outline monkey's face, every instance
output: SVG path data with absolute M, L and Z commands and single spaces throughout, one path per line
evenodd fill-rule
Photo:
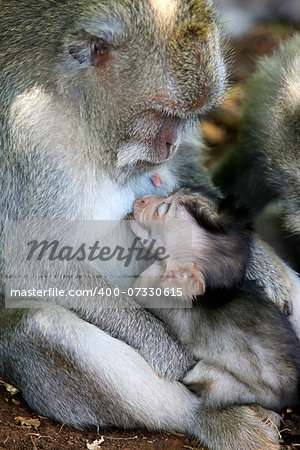
M 133 219 L 131 223 L 131 227 L 135 234 L 142 239 L 147 240 L 154 239 L 157 244 L 165 247 L 170 240 L 168 238 L 171 233 L 177 234 L 175 231 L 176 220 L 172 221 L 173 218 L 177 220 L 178 216 L 175 205 L 173 203 L 173 195 L 167 198 L 152 196 L 147 196 L 140 199 L 138 199 L 134 202 Z
M 13 106 L 14 116 L 18 112 L 21 126 L 30 128 L 37 137 L 38 143 L 43 137 L 45 146 L 57 149 L 80 165 L 92 162 L 118 180 L 135 173 L 149 171 L 149 167 L 163 164 L 174 156 L 182 138 L 198 117 L 217 103 L 223 95 L 226 76 L 219 43 L 220 38 L 210 0 L 71 0 L 47 2 L 27 2 L 26 9 L 21 1 L 1 1 L 1 20 L 3 48 L 9 48 L 9 52 L 1 54 L 0 66 L 4 68 L 7 78 L 15 77 L 12 83 L 17 94 L 16 98 L 12 95 L 10 101 L 17 101 Z
M 217 201 L 207 198 L 199 193 L 193 193 L 185 189 L 181 189 L 168 197 L 146 196 L 136 200 L 134 204 L 134 218 L 139 222 L 151 222 L 149 221 L 164 223 L 168 221 L 177 219 L 180 220 L 192 222 L 202 222 L 206 216 L 206 222 L 210 221 L 210 224 L 207 223 L 207 227 L 212 228 L 214 225 L 216 229 L 219 229 L 221 225 L 221 216 L 217 212 Z
M 174 247 L 179 248 L 177 243 L 178 239 L 185 250 L 189 248 L 191 257 L 192 245 L 192 233 L 193 219 L 182 204 L 179 203 L 175 194 L 165 198 L 163 197 L 149 196 L 139 199 L 134 202 L 133 219 L 131 225 L 133 232 L 142 239 L 154 239 L 160 245 L 170 249 L 172 255 Z
M 198 252 L 199 250 L 199 237 L 201 230 L 190 210 L 187 206 L 187 202 L 191 200 L 191 196 L 184 195 L 181 189 L 168 197 L 146 196 L 134 202 L 132 229 L 137 235 L 141 234 L 141 229 L 144 238 L 146 229 L 149 236 L 158 240 L 164 246 L 182 248 L 182 253 L 189 247 L 190 253 L 189 257 L 192 258 L 193 248 Z M 197 249 L 195 242 L 198 244 Z
M 225 71 L 219 45 L 219 34 L 210 2 L 205 0 L 140 0 L 122 1 L 87 2 L 86 10 L 79 17 L 67 39 L 67 67 L 73 81 L 64 76 L 62 89 L 76 89 L 76 97 L 81 101 L 79 113 L 87 125 L 90 139 L 96 147 L 95 151 L 101 152 L 110 167 L 119 170 L 148 170 L 150 166 L 160 165 L 174 156 L 183 135 L 202 113 L 218 102 L 224 91 Z M 74 92 L 69 92 L 72 98 L 74 104 Z
M 176 218 L 177 216 L 176 206 L 174 207 L 173 197 L 172 195 L 168 197 L 146 196 L 140 199 L 137 199 L 134 203 L 134 219 L 141 223 L 149 223 L 152 221 L 156 222 L 165 223 L 169 219 Z
M 185 189 L 181 189 L 168 197 L 148 196 L 138 199 L 134 202 L 133 215 L 134 219 L 140 224 L 145 226 L 150 225 L 162 225 L 177 220 L 190 223 L 198 227 L 200 223 L 203 228 L 216 231 L 220 230 L 222 226 L 222 216 L 216 210 L 217 206 L 217 202 L 204 196 L 199 193 L 192 193 Z

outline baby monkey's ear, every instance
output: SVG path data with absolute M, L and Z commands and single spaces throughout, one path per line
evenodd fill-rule
M 203 295 L 205 291 L 205 282 L 204 277 L 201 271 L 192 263 L 182 266 L 178 266 L 178 268 L 173 261 L 171 267 L 166 266 L 166 270 L 162 278 L 163 278 L 162 286 L 166 288 L 182 288 L 183 295 L 192 296 Z
M 210 232 L 223 232 L 225 228 L 225 224 L 222 215 L 218 211 L 218 206 L 214 205 L 208 206 L 194 199 L 190 199 L 183 203 L 186 209 L 197 222 L 199 226 Z

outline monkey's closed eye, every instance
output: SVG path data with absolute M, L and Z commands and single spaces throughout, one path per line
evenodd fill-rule
M 167 214 L 168 211 L 170 207 L 170 203 L 162 203 L 157 209 L 157 213 L 159 217 L 163 216 L 163 215 Z
M 109 56 L 109 47 L 108 43 L 101 39 L 97 39 L 91 43 L 91 61 L 94 66 L 99 67 L 103 66 L 107 63 Z
M 110 56 L 110 45 L 105 39 L 90 35 L 90 34 L 83 31 L 74 37 L 72 37 L 72 41 L 69 46 L 69 51 L 70 55 L 82 65 L 87 66 L 92 65 L 96 67 L 104 67 L 108 61 Z

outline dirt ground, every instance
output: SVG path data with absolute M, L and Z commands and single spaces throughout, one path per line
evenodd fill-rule
M 20 393 L 13 395 L 0 385 L 0 449 L 19 450 L 35 450 L 39 449 L 52 450 L 74 449 L 78 450 L 85 449 L 95 450 L 103 448 L 109 450 L 117 449 L 140 450 L 169 450 L 190 449 L 205 450 L 202 446 L 182 435 L 170 433 L 149 432 L 142 430 L 133 430 L 127 431 L 115 429 L 99 430 L 80 430 L 67 426 L 55 423 L 47 418 L 39 416 L 33 413 L 23 400 Z M 284 421 L 282 427 L 282 449 L 288 450 L 300 448 L 300 417 L 290 411 L 283 414 Z
M 21 450 L 35 450 L 40 449 L 51 450 L 74 449 L 85 449 L 96 450 L 100 448 L 107 449 L 154 450 L 205 449 L 195 442 L 182 435 L 167 433 L 149 432 L 142 430 L 132 430 L 128 431 L 111 429 L 96 431 L 85 431 L 57 424 L 46 418 L 34 414 L 25 403 L 20 394 L 12 395 L 1 385 L 0 390 L 0 449 Z M 283 427 L 286 431 L 282 432 L 284 440 L 282 448 L 287 450 L 300 448 L 300 417 L 286 412 Z
M 22 399 L 20 394 L 13 395 L 0 383 L 0 449 L 34 450 L 39 449 L 53 450 L 64 449 L 87 449 L 94 450 L 98 448 L 109 449 L 166 449 L 170 450 L 181 449 L 199 449 L 203 448 L 184 436 L 167 433 L 152 433 L 141 430 L 126 431 L 114 429 L 95 431 L 78 430 L 67 426 L 63 426 L 43 417 L 38 416 L 31 411 Z M 292 27 L 274 24 L 269 26 L 259 26 L 248 36 L 232 44 L 235 54 L 232 60 L 231 77 L 232 85 L 231 94 L 222 109 L 203 122 L 204 134 L 207 142 L 211 148 L 208 166 L 225 153 L 235 138 L 243 113 L 242 104 L 244 83 L 255 67 L 255 62 L 258 56 L 270 53 L 281 38 L 286 39 L 292 32 Z M 289 410 L 283 416 L 282 449 L 300 449 L 300 417 Z
M 20 394 L 13 396 L 3 387 L 0 387 L 0 449 L 21 450 L 31 450 L 42 449 L 51 450 L 74 449 L 88 449 L 88 444 L 92 444 L 96 441 L 103 441 L 99 446 L 91 447 L 91 450 L 96 450 L 97 448 L 110 449 L 130 449 L 134 450 L 141 449 L 149 450 L 160 449 L 186 449 L 196 448 L 201 449 L 201 447 L 197 447 L 196 443 L 183 436 L 174 435 L 169 433 L 154 433 L 138 430 L 128 431 L 107 429 L 99 431 L 83 431 L 70 427 L 57 424 L 50 420 L 39 416 L 33 413 L 25 403 Z M 35 419 L 31 425 L 30 422 L 33 419 Z M 23 422 L 28 422 L 28 426 Z

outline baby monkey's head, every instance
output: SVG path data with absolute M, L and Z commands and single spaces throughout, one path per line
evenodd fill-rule
M 200 295 L 204 293 L 206 288 L 230 288 L 242 282 L 249 257 L 252 232 L 252 228 L 244 211 L 235 208 L 231 199 L 221 199 L 216 195 L 201 187 L 197 190 L 181 189 L 166 198 L 162 197 L 148 196 L 135 201 L 132 228 L 136 235 L 145 241 L 155 240 L 156 246 L 163 246 L 170 257 L 164 262 L 165 270 L 163 277 L 169 286 L 179 286 L 188 283 L 185 294 Z

